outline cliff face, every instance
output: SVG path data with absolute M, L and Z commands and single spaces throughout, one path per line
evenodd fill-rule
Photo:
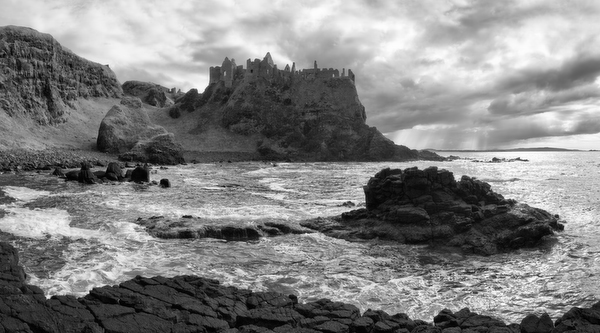
M 268 54 L 260 65 L 246 71 L 238 67 L 230 79 L 215 79 L 214 68 L 211 68 L 211 83 L 201 95 L 194 91 L 179 99 L 169 113 L 173 117 L 178 117 L 190 112 L 198 113 L 198 126 L 194 131 L 201 133 L 216 126 L 255 142 L 256 151 L 263 157 L 280 159 L 285 158 L 315 160 L 356 160 L 360 161 L 379 160 L 400 160 L 430 158 L 440 158 L 436 155 L 424 154 L 393 143 L 374 128 L 366 125 L 366 112 L 358 97 L 353 76 L 338 76 L 338 71 L 328 70 L 319 71 L 316 67 L 308 72 L 277 71 Z M 327 75 L 318 74 L 326 71 Z
M 77 108 L 77 100 L 81 98 L 97 97 L 108 98 L 119 98 L 122 94 L 122 89 L 115 75 L 107 65 L 101 65 L 79 57 L 63 47 L 51 35 L 40 33 L 30 28 L 11 26 L 0 27 L 0 106 L 9 117 L 18 118 L 33 119 L 35 123 L 42 125 L 57 124 L 67 121 L 69 111 Z

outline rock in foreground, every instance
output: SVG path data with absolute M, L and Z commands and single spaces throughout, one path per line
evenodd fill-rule
M 361 315 L 359 309 L 352 305 L 325 299 L 301 304 L 296 296 L 269 292 L 255 292 L 220 285 L 218 281 L 193 276 L 163 277 L 146 278 L 138 276 L 119 285 L 94 288 L 86 297 L 56 296 L 46 299 L 41 288 L 26 284 L 24 270 L 18 263 L 18 254 L 10 244 L 0 243 L 0 332 L 72 333 L 79 332 L 134 333 L 145 332 L 261 332 L 265 333 L 282 332 L 374 333 L 413 332 L 494 332 L 557 333 L 575 330 L 579 332 L 600 332 L 600 302 L 589 308 L 573 308 L 554 323 L 547 315 L 537 316 L 529 315 L 519 324 L 508 325 L 497 319 L 472 312 L 466 308 L 456 312 L 444 309 L 434 319 L 434 324 L 412 319 L 405 314 L 390 315 L 380 310 L 368 310 Z
M 517 248 L 537 245 L 544 236 L 552 235 L 554 231 L 563 229 L 557 218 L 546 211 L 518 203 L 492 191 L 491 186 L 486 183 L 464 175 L 457 183 L 452 172 L 434 167 L 430 167 L 424 170 L 413 168 L 403 170 L 386 168 L 372 177 L 364 188 L 366 200 L 366 208 L 351 211 L 334 218 L 320 218 L 303 222 L 303 226 L 321 231 L 329 236 L 346 239 L 371 239 L 376 238 L 389 239 L 411 244 L 427 243 L 461 248 L 464 252 L 488 255 Z

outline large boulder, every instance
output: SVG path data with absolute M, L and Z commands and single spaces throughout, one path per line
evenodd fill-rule
M 128 151 L 132 148 L 141 140 L 146 140 L 161 134 L 166 134 L 167 132 L 164 128 L 153 124 L 144 108 L 140 99 L 136 97 L 124 97 L 118 105 L 113 106 L 108 112 L 102 121 L 98 132 L 97 143 L 98 150 L 111 153 L 123 153 Z
M 169 133 L 161 134 L 146 140 L 141 140 L 129 151 L 123 154 L 119 155 L 119 159 L 126 161 L 138 161 L 144 163 L 149 163 L 165 165 L 174 165 L 184 163 L 183 150 L 182 146 L 175 142 L 173 134 Z
M 536 245 L 546 236 L 552 235 L 554 231 L 563 229 L 563 225 L 558 222 L 558 218 L 545 211 L 505 198 L 492 190 L 489 184 L 464 175 L 458 182 L 450 171 L 431 167 L 424 170 L 413 168 L 403 170 L 385 168 L 372 177 L 364 188 L 366 203 L 366 208 L 351 211 L 334 218 L 320 218 L 302 222 L 303 226 L 321 231 L 330 236 L 347 239 L 359 239 L 382 238 L 395 240 L 404 243 L 427 243 L 461 248 L 464 252 L 488 255 L 517 248 Z

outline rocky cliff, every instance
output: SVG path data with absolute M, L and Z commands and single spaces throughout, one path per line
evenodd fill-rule
M 358 97 L 353 75 L 339 76 L 337 70 L 320 70 L 316 68 L 309 71 L 293 72 L 288 69 L 279 71 L 268 55 L 261 61 L 244 70 L 239 66 L 233 66 L 228 70 L 222 69 L 231 64 L 227 58 L 217 75 L 211 67 L 211 82 L 201 95 L 193 89 L 177 101 L 168 113 L 174 118 L 182 117 L 187 124 L 193 118 L 186 113 L 194 112 L 196 127 L 189 131 L 200 134 L 216 127 L 223 129 L 245 141 L 252 141 L 255 151 L 263 157 L 276 159 L 339 160 L 357 160 L 361 161 L 382 160 L 438 159 L 437 155 L 396 145 L 385 137 L 375 128 L 366 125 L 366 112 Z
M 74 102 L 80 98 L 98 97 L 111 98 L 121 97 L 122 89 L 115 75 L 107 65 L 101 65 L 81 58 L 62 46 L 50 35 L 41 33 L 29 28 L 10 26 L 0 27 L 0 107 L 11 117 L 21 116 L 34 119 L 38 123 L 44 125 L 66 122 L 68 110 L 76 108 Z

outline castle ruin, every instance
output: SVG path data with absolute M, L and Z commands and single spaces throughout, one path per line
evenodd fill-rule
M 237 65 L 234 59 L 225 58 L 221 66 L 212 66 L 209 70 L 209 84 L 217 83 L 223 81 L 226 87 L 232 87 L 234 80 L 239 77 L 243 77 L 248 79 L 265 78 L 269 80 L 278 79 L 286 80 L 297 79 L 332 78 L 343 78 L 350 79 L 354 84 L 355 80 L 355 75 L 349 68 L 347 72 L 343 68 L 341 75 L 338 69 L 328 68 L 318 68 L 316 60 L 314 63 L 314 67 L 309 69 L 296 70 L 295 61 L 290 69 L 289 63 L 283 70 L 278 69 L 277 65 L 273 63 L 270 53 L 268 52 L 262 60 L 256 59 L 253 60 L 249 59 L 246 62 L 246 67 L 244 70 L 243 65 Z

